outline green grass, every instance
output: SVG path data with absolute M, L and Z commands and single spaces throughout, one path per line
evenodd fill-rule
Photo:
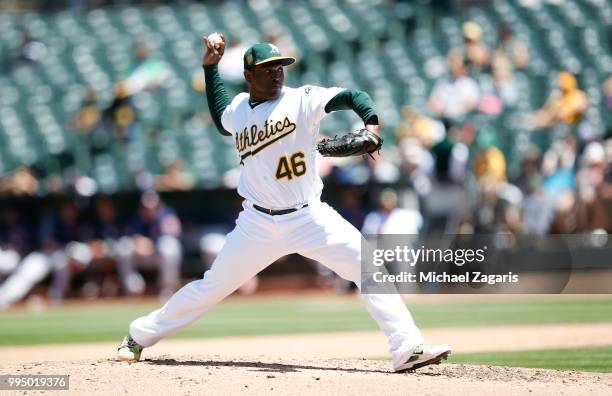
M 275 298 L 236 298 L 223 302 L 205 317 L 177 334 L 176 338 L 239 336 L 307 332 L 320 332 L 366 330 L 376 330 L 376 325 L 367 314 L 359 298 L 332 297 L 279 296 Z M 118 340 L 125 334 L 128 324 L 134 319 L 158 308 L 160 304 L 123 302 L 115 303 L 72 305 L 51 308 L 38 313 L 21 309 L 0 313 L 0 345 L 15 345 Z M 612 297 L 601 297 L 554 300 L 546 299 L 470 302 L 428 304 L 408 304 L 419 326 L 423 328 L 526 324 L 612 322 Z
M 505 366 L 570 370 L 600 372 L 612 372 L 612 346 L 598 347 L 567 349 L 536 350 L 509 352 L 473 353 L 452 355 L 449 359 L 449 363 L 481 364 L 486 365 Z

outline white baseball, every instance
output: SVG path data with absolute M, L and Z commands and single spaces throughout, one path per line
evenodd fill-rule
M 216 32 L 211 34 L 208 37 L 208 39 L 211 45 L 216 48 L 217 46 L 221 44 L 223 40 L 219 33 Z

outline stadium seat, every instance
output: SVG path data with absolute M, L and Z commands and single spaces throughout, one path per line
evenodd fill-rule
M 509 109 L 496 119 L 482 119 L 483 129 L 491 133 L 510 161 L 516 163 L 531 137 L 518 120 L 520 115 L 537 109 L 546 101 L 558 70 L 567 70 L 577 74 L 582 87 L 589 94 L 590 104 L 586 117 L 598 129 L 610 128 L 612 118 L 601 91 L 601 84 L 612 72 L 609 27 L 612 23 L 612 3 L 600 0 L 569 0 L 561 2 L 525 2 L 517 0 L 499 0 L 452 14 L 432 15 L 431 9 L 417 2 L 348 2 L 336 0 L 320 0 L 315 2 L 297 2 L 287 6 L 279 2 L 237 2 L 173 4 L 96 8 L 83 12 L 0 14 L 0 55 L 5 59 L 18 50 L 23 29 L 48 48 L 40 67 L 17 67 L 0 76 L 0 175 L 22 165 L 44 167 L 49 162 L 58 166 L 48 173 L 63 172 L 61 166 L 76 166 L 79 172 L 95 177 L 105 193 L 133 188 L 133 175 L 141 170 L 158 175 L 173 159 L 183 158 L 187 170 L 193 172 L 198 187 L 211 188 L 219 187 L 225 173 L 237 164 L 232 140 L 218 135 L 211 124 L 196 114 L 207 111 L 204 95 L 190 87 L 193 75 L 200 72 L 201 36 L 212 31 L 225 32 L 230 39 L 247 43 L 263 40 L 270 34 L 290 36 L 297 45 L 299 62 L 287 75 L 287 84 L 294 86 L 305 84 L 330 85 L 364 89 L 373 96 L 389 131 L 401 121 L 401 106 L 408 104 L 426 113 L 428 96 L 436 81 L 447 72 L 446 57 L 448 49 L 463 45 L 462 23 L 470 19 L 483 28 L 485 42 L 492 46 L 497 43 L 499 25 L 511 26 L 514 34 L 529 46 L 530 63 L 526 69 L 514 72 L 522 96 L 515 108 Z M 115 83 L 128 75 L 134 62 L 134 50 L 144 37 L 149 42 L 155 57 L 169 65 L 170 81 L 158 90 L 138 93 L 132 99 L 142 131 L 138 138 L 129 142 L 112 141 L 104 153 L 91 153 L 86 140 L 66 128 L 70 120 L 80 108 L 86 88 L 94 88 L 101 106 L 106 107 L 112 103 Z M 338 112 L 325 121 L 326 130 L 347 130 L 353 126 L 355 116 Z

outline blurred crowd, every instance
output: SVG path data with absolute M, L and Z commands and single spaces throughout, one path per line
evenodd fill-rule
M 403 210 L 409 209 L 421 215 L 423 220 L 410 223 L 422 225 L 415 232 L 546 234 L 551 233 L 612 232 L 612 130 L 596 130 L 585 116 L 589 105 L 589 96 L 580 88 L 576 76 L 564 70 L 556 75 L 556 87 L 549 92 L 548 99 L 535 111 L 526 113 L 516 110 L 519 102 L 529 99 L 519 87 L 515 74 L 529 65 L 529 55 L 526 44 L 515 38 L 509 28 L 501 27 L 497 47 L 491 48 L 485 44 L 480 26 L 470 20 L 463 25 L 464 45 L 449 49 L 447 56 L 447 75 L 438 79 L 430 92 L 427 111 L 421 111 L 409 105 L 403 108 L 403 120 L 394 131 L 394 144 L 386 146 L 379 159 L 355 158 L 334 161 L 322 166 L 322 174 L 343 184 L 364 185 L 371 183 L 393 186 L 398 194 L 398 206 Z M 517 123 L 533 137 L 515 158 L 519 164 L 511 171 L 507 153 L 502 150 L 500 139 L 510 128 L 512 122 Z M 612 77 L 600 87 L 607 98 L 608 111 L 612 111 L 611 92 Z M 502 123 L 488 123 L 505 113 L 512 113 L 519 116 L 503 119 Z M 392 228 L 400 233 L 413 228 L 405 225 Z M 381 196 L 381 207 L 389 207 L 384 192 Z M 352 219 L 364 219 L 353 208 L 351 214 Z M 386 228 L 378 222 L 374 232 L 381 232 Z M 354 220 L 360 228 L 363 220 Z M 355 198 L 344 198 L 349 203 Z
M 321 158 L 318 169 L 327 186 L 341 187 L 335 207 L 342 215 L 365 234 L 484 233 L 546 234 L 555 233 L 612 233 L 612 131 L 597 129 L 586 116 L 591 98 L 580 86 L 580 77 L 563 70 L 554 75 L 556 84 L 538 110 L 522 112 L 520 104 L 528 99 L 516 76 L 530 65 L 528 46 L 502 25 L 496 46 L 486 45 L 481 27 L 471 20 L 463 24 L 463 45 L 449 49 L 442 73 L 430 91 L 426 110 L 410 105 L 403 106 L 403 119 L 394 129 L 385 128 L 386 143 L 380 157 Z M 132 219 L 118 215 L 113 197 L 97 196 L 91 208 L 78 207 L 76 201 L 66 200 L 60 207 L 32 224 L 15 208 L 2 208 L 0 223 L 0 309 L 19 301 L 40 284 L 46 284 L 48 297 L 57 302 L 72 293 L 89 296 L 110 295 L 140 296 L 150 288 L 163 299 L 181 285 L 181 268 L 186 240 L 179 217 L 156 193 L 163 191 L 188 191 L 194 187 L 194 176 L 187 172 L 180 158 L 174 161 L 159 175 L 148 174 L 145 169 L 133 176 L 139 189 L 145 191 Z M 145 42 L 136 47 L 136 61 L 127 77 L 115 83 L 114 101 L 102 109 L 93 90 L 86 92 L 81 108 L 66 126 L 87 141 L 92 154 L 106 150 L 111 140 L 131 141 L 143 138 L 138 115 L 130 99 L 141 90 L 157 90 L 169 76 L 164 63 L 155 59 Z M 4 69 L 35 65 L 45 56 L 45 45 L 24 34 L 15 54 L 3 60 Z M 0 178 L 0 192 L 22 195 L 35 195 L 38 189 L 36 176 L 26 167 Z M 227 50 L 221 72 L 232 89 L 244 89 L 240 64 L 245 45 L 235 40 Z M 197 236 L 203 269 L 211 263 L 233 221 L 233 213 L 228 213 L 225 229 Z M 498 137 L 516 129 L 516 123 L 531 136 L 519 153 L 510 155 Z M 600 86 L 608 111 L 612 112 L 612 75 Z M 95 194 L 87 180 L 75 184 L 76 194 L 90 196 Z M 192 80 L 193 88 L 202 92 L 205 88 L 200 71 Z M 235 169 L 224 177 L 224 187 L 235 187 Z M 205 110 L 192 116 L 206 125 L 212 124 Z M 294 42 L 278 43 L 290 56 L 295 50 Z M 147 271 L 156 274 L 155 285 L 145 283 Z M 269 36 L 270 41 L 283 39 Z M 321 269 L 322 277 L 330 275 Z
M 0 194 L 34 196 L 47 193 L 64 193 L 68 187 L 74 189 L 76 194 L 91 196 L 97 189 L 96 180 L 86 175 L 92 173 L 93 164 L 101 154 L 118 151 L 125 160 L 136 146 L 141 150 L 159 137 L 166 125 L 145 123 L 135 104 L 136 98 L 141 93 L 159 94 L 167 91 L 168 85 L 176 81 L 168 64 L 157 57 L 152 49 L 156 45 L 144 39 L 135 44 L 132 63 L 127 73 L 113 84 L 112 100 L 105 102 L 96 90 L 90 87 L 85 90 L 78 110 L 65 120 L 64 130 L 71 132 L 71 137 L 80 143 L 81 152 L 60 160 L 65 168 L 72 168 L 72 180 L 67 180 L 65 169 L 58 171 L 56 175 L 47 176 L 47 169 L 37 169 L 37 164 L 30 166 L 22 166 L 6 174 L 0 174 Z M 196 187 L 194 172 L 179 155 L 168 160 L 157 158 L 161 170 L 155 173 L 143 159 L 136 164 L 130 163 L 124 177 L 128 179 L 127 187 L 141 190 L 154 189 L 159 192 L 170 191 L 187 191 Z M 18 46 L 0 64 L 8 74 L 22 68 L 34 68 L 42 67 L 47 49 L 43 43 L 37 40 L 24 30 Z M 219 67 L 227 90 L 233 94 L 247 90 L 243 75 L 242 57 L 248 46 L 232 36 Z M 182 129 L 196 128 L 211 131 L 215 128 L 204 101 L 194 105 L 198 110 L 185 109 L 166 118 L 163 122 Z M 283 52 L 289 56 L 297 56 L 294 43 L 274 34 L 268 34 L 265 40 L 283 46 Z M 191 88 L 205 98 L 205 85 L 203 71 L 199 69 L 192 75 Z M 229 172 L 223 187 L 236 188 L 236 168 Z M 87 171 L 76 168 L 83 166 Z
M 151 190 L 142 194 L 138 208 L 133 216 L 124 219 L 118 212 L 114 201 L 111 197 L 102 196 L 96 199 L 91 209 L 71 199 L 64 200 L 58 209 L 48 210 L 41 218 L 31 219 L 24 213 L 12 208 L 3 209 L 0 223 L 0 308 L 9 306 L 27 296 L 41 282 L 48 286 L 47 295 L 50 300 L 60 302 L 77 286 L 79 295 L 91 297 L 124 295 L 131 296 L 144 296 L 146 285 L 142 273 L 150 270 L 157 275 L 156 290 L 161 298 L 171 295 L 181 284 L 180 278 L 182 258 L 181 223 L 174 210 L 162 202 L 159 195 Z

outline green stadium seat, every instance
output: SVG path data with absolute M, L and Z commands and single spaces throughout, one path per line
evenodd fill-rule
M 482 128 L 495 138 L 510 162 L 517 164 L 529 141 L 540 138 L 529 134 L 520 124 L 520 115 L 537 109 L 546 101 L 558 70 L 569 70 L 577 74 L 591 101 L 586 119 L 601 130 L 611 127 L 612 120 L 601 90 L 601 84 L 612 72 L 612 61 L 608 27 L 612 24 L 612 2 L 598 0 L 528 3 L 517 0 L 500 0 L 453 15 L 434 15 L 428 6 L 412 2 L 347 2 L 336 0 L 321 0 L 316 2 L 281 3 L 265 2 L 139 6 L 124 6 L 94 9 L 84 12 L 0 14 L 0 56 L 5 57 L 18 47 L 22 27 L 44 42 L 48 50 L 41 68 L 20 67 L 0 77 L 0 141 L 0 175 L 20 165 L 50 166 L 48 174 L 71 173 L 61 167 L 73 167 L 97 180 L 102 191 L 109 192 L 133 188 L 132 175 L 143 170 L 157 175 L 175 158 L 184 158 L 186 168 L 195 175 L 198 187 L 217 188 L 225 173 L 237 165 L 232 139 L 220 136 L 209 122 L 192 115 L 207 111 L 204 96 L 191 87 L 191 76 L 200 72 L 201 36 L 216 31 L 225 32 L 230 40 L 249 42 L 263 40 L 267 34 L 289 35 L 298 46 L 299 62 L 287 75 L 287 84 L 293 86 L 308 84 L 354 87 L 366 90 L 374 97 L 388 128 L 392 130 L 401 118 L 401 107 L 407 103 L 426 113 L 428 96 L 436 81 L 446 73 L 446 54 L 449 49 L 463 44 L 462 22 L 472 19 L 483 28 L 485 41 L 492 46 L 498 41 L 498 26 L 507 25 L 529 46 L 531 60 L 528 69 L 514 72 L 522 97 L 514 108 L 493 119 L 481 119 Z M 87 148 L 88 140 L 65 129 L 68 122 L 80 108 L 86 87 L 96 89 L 101 106 L 108 106 L 113 100 L 115 83 L 128 75 L 134 60 L 134 50 L 143 37 L 150 42 L 154 55 L 168 64 L 173 77 L 160 90 L 140 93 L 133 98 L 142 132 L 131 142 L 111 141 L 106 152 L 93 154 Z M 330 130 L 349 130 L 357 120 L 351 114 L 339 112 L 326 119 L 324 127 Z

